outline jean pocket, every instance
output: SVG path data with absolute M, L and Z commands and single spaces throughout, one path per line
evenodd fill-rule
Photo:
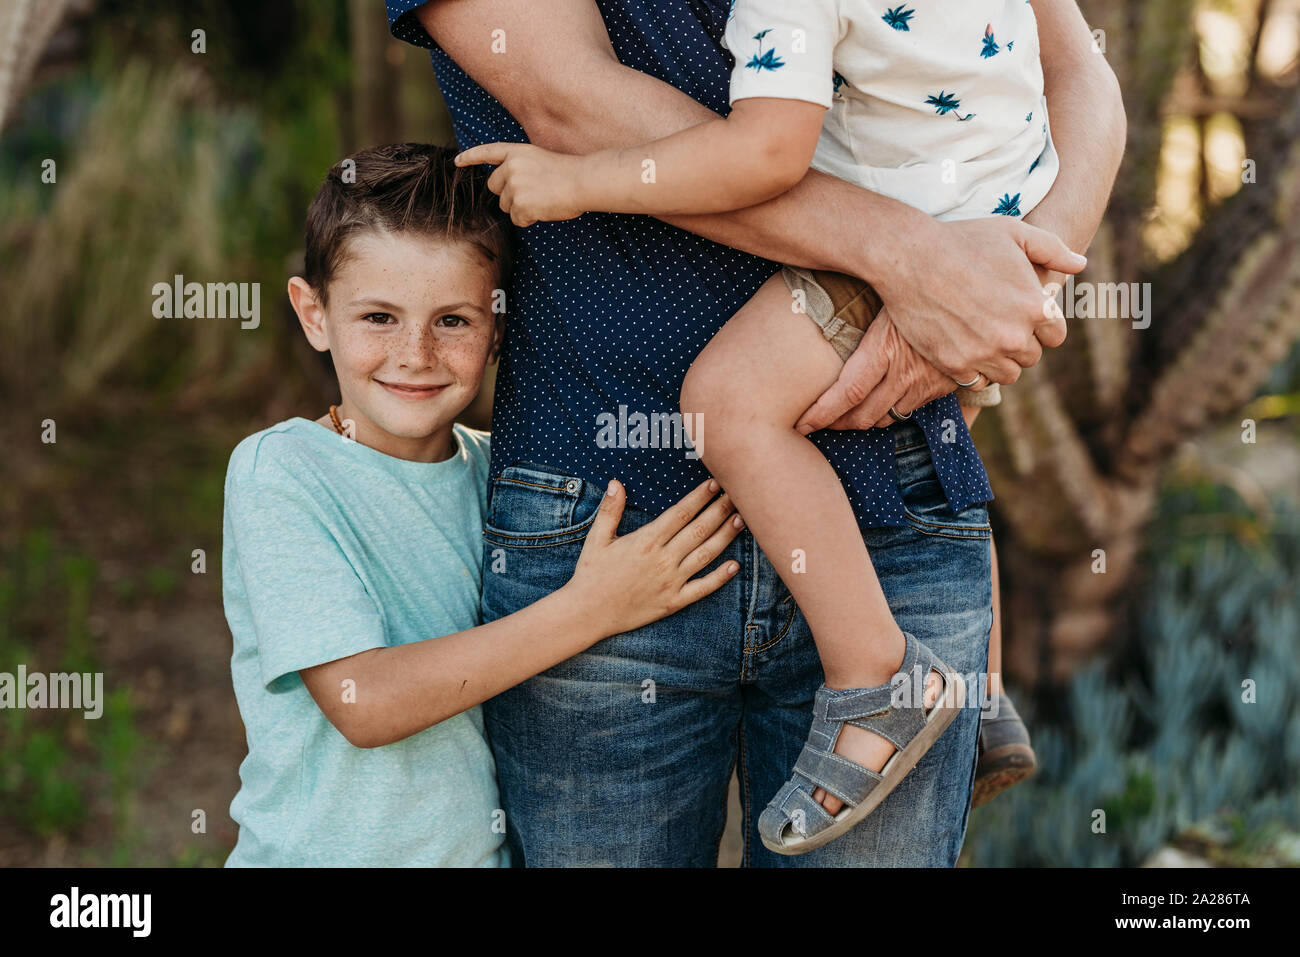
M 595 517 L 603 490 L 587 480 L 528 465 L 515 465 L 506 468 L 493 482 L 484 532 L 484 540 L 505 547 L 547 547 L 583 540 Z
M 908 524 L 911 528 L 924 534 L 952 538 L 987 539 L 991 537 L 991 526 L 986 505 L 972 505 L 959 512 L 953 512 L 945 501 L 942 508 L 916 512 L 905 503 L 904 514 Z
M 953 538 L 987 539 L 992 535 L 987 507 L 982 504 L 971 505 L 959 512 L 954 512 L 935 470 L 930 452 L 926 446 L 901 450 L 896 457 L 897 478 L 907 523 L 913 529 L 924 534 Z

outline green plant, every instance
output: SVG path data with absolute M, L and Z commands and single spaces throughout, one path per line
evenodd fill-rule
M 1300 623 L 1296 597 L 1300 575 L 1300 512 L 1286 501 L 1275 504 L 1271 522 L 1264 526 L 1233 491 L 1201 482 L 1171 487 L 1163 495 L 1142 565 L 1150 569 L 1132 627 L 1133 640 L 1106 662 L 1095 662 L 1070 681 L 1062 708 L 1026 710 L 1041 768 L 1036 776 L 971 814 L 966 859 L 977 866 L 1133 866 L 1184 834 L 1219 833 L 1242 854 L 1258 853 L 1300 822 L 1300 660 L 1294 646 Z M 1211 516 L 1222 531 L 1188 538 L 1186 529 L 1202 529 Z

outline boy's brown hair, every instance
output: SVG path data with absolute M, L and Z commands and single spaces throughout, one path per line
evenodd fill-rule
M 306 220 L 304 278 L 315 292 L 322 307 L 327 304 L 327 285 L 347 257 L 350 238 L 368 229 L 393 232 L 412 231 L 431 236 L 474 243 L 498 266 L 500 286 L 507 285 L 512 264 L 512 235 L 509 219 L 501 213 L 497 197 L 487 189 L 483 167 L 457 167 L 453 162 L 455 151 L 427 144 L 407 143 L 372 147 L 359 152 L 332 167 L 308 209 Z

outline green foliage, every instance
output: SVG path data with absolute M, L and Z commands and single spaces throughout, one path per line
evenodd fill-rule
M 80 710 L 6 708 L 0 714 L 0 815 L 43 839 L 74 832 L 89 821 L 95 796 L 106 781 L 118 845 L 128 835 L 134 788 L 139 784 L 140 756 L 144 744 L 126 688 L 106 689 L 102 717 L 91 720 Z M 21 664 L 30 674 L 54 671 L 95 673 L 104 669 L 95 653 L 88 618 L 94 600 L 96 564 L 84 555 L 62 553 L 46 529 L 33 531 L 0 558 L 0 671 L 13 675 Z
M 1300 511 L 1281 501 L 1267 526 L 1228 489 L 1201 483 L 1167 489 L 1151 533 L 1131 646 L 1076 675 L 1056 708 L 1024 709 L 1040 762 L 1039 774 L 972 813 L 967 841 L 968 860 L 976 866 L 1133 866 L 1181 835 L 1212 832 L 1244 852 L 1262 852 L 1300 822 L 1300 660 L 1295 645 L 1300 629 Z M 1097 809 L 1105 812 L 1105 833 L 1093 833 Z M 1220 531 L 1204 534 L 1208 518 Z

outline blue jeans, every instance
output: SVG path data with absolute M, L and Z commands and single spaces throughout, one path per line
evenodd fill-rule
M 953 866 L 963 843 L 973 786 L 982 684 L 992 612 L 988 512 L 982 504 L 953 515 L 939 485 L 923 435 L 912 422 L 894 425 L 896 476 L 907 510 L 908 526 L 863 530 L 870 555 L 897 622 L 966 678 L 969 705 L 894 792 L 858 828 L 815 851 L 790 858 L 767 851 L 757 835 L 756 818 L 791 772 L 810 727 L 812 698 L 824 677 L 811 633 L 787 589 L 747 531 L 718 560 L 738 560 L 740 571 L 716 593 L 659 622 L 606 640 L 485 703 L 486 726 L 495 756 L 513 861 L 529 866 L 715 866 L 724 826 L 730 774 L 738 767 L 746 866 Z M 515 465 L 494 480 L 485 534 L 482 616 L 487 622 L 518 610 L 560 587 L 570 578 L 604 487 L 536 465 Z M 619 528 L 623 535 L 656 517 L 629 506 Z

